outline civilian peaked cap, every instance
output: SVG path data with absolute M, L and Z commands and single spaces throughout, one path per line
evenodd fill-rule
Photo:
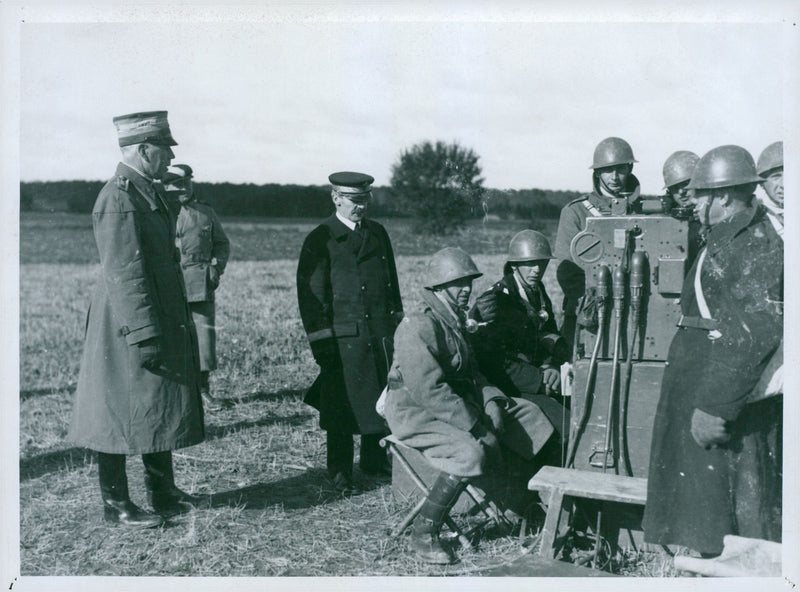
M 328 178 L 334 190 L 343 195 L 352 201 L 360 202 L 364 202 L 369 198 L 371 191 L 371 185 L 374 181 L 373 177 L 369 175 L 361 173 L 344 171 L 331 174 Z

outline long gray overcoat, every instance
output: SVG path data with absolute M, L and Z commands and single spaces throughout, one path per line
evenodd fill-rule
M 299 311 L 310 342 L 334 339 L 340 362 L 330 368 L 323 368 L 304 400 L 320 411 L 320 425 L 322 429 L 345 433 L 377 434 L 386 432 L 384 421 L 376 412 L 375 405 L 386 383 L 394 331 L 402 315 L 402 307 L 395 263 L 390 240 L 383 226 L 373 220 L 364 220 L 364 240 L 341 222 L 334 213 L 306 237 L 298 262 L 297 279 Z
M 782 339 L 783 244 L 760 208 L 745 209 L 710 229 L 706 255 L 701 267 L 700 284 L 712 318 L 717 320 L 720 336 L 712 341 L 705 329 L 687 327 L 679 329 L 671 343 L 654 424 L 646 505 L 643 524 L 646 542 L 662 544 L 679 544 L 704 553 L 721 553 L 724 534 L 780 540 L 781 504 L 780 431 L 782 408 L 782 396 L 748 404 L 748 397 Z M 691 420 L 695 407 L 727 421 L 732 438 L 727 444 L 706 450 L 691 437 Z M 695 286 L 699 257 L 685 279 L 681 301 L 682 313 L 691 319 L 700 315 Z
M 187 295 L 187 300 L 191 303 L 197 302 L 214 301 L 215 287 L 210 283 L 208 270 L 213 259 L 217 259 L 216 267 L 221 275 L 224 271 L 230 255 L 230 242 L 213 208 L 207 204 L 195 199 L 181 205 L 176 224 L 177 242 L 181 255 L 181 263 Z
M 101 190 L 93 210 L 93 228 L 101 264 L 101 270 L 88 313 L 84 348 L 68 439 L 78 445 L 106 453 L 139 454 L 170 450 L 200 443 L 204 438 L 204 421 L 199 389 L 199 367 L 196 334 L 188 306 L 174 235 L 174 219 L 152 183 L 124 164 L 119 164 L 115 175 Z M 165 363 L 153 371 L 142 369 L 138 343 L 157 336 L 162 342 Z
M 411 315 L 400 324 L 395 335 L 395 353 L 391 370 L 385 412 L 392 434 L 407 446 L 420 450 L 432 465 L 444 472 L 465 477 L 478 477 L 492 469 L 487 463 L 492 457 L 471 432 L 478 422 L 489 422 L 483 410 L 489 401 L 495 400 L 506 407 L 505 431 L 499 440 L 526 460 L 531 460 L 547 442 L 555 429 L 536 405 L 523 399 L 507 397 L 481 374 L 460 324 L 431 291 L 423 290 L 424 306 L 423 312 Z

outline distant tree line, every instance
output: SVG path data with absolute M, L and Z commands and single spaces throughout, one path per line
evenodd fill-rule
M 266 184 L 200 183 L 194 185 L 200 199 L 213 206 L 219 214 L 225 216 L 285 217 L 298 218 L 323 218 L 334 211 L 330 196 L 330 189 L 326 186 L 315 186 Z M 469 208 L 468 218 L 480 218 L 487 215 L 507 219 L 557 218 L 563 205 L 580 196 L 581 192 L 534 189 L 497 190 L 485 189 L 479 200 Z M 22 211 L 57 211 L 77 213 L 90 213 L 96 198 L 103 185 L 104 181 L 57 181 L 53 182 L 20 182 L 20 206 Z M 410 217 L 407 206 L 390 187 L 374 187 L 370 214 L 375 217 Z

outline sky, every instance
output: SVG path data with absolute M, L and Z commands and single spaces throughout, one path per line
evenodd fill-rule
M 741 144 L 754 155 L 784 135 L 784 61 L 780 57 L 788 25 L 779 23 L 616 23 L 489 22 L 356 22 L 304 19 L 295 21 L 165 22 L 24 23 L 20 30 L 20 180 L 104 179 L 110 176 L 119 157 L 112 117 L 130 112 L 166 109 L 176 141 L 176 161 L 191 164 L 200 182 L 325 184 L 330 172 L 352 169 L 374 175 L 377 185 L 386 185 L 401 151 L 423 140 L 456 142 L 477 152 L 487 188 L 589 189 L 589 168 L 596 143 L 609 136 L 623 137 L 632 145 L 644 194 L 661 192 L 663 161 L 675 150 L 691 150 L 701 155 L 718 144 Z

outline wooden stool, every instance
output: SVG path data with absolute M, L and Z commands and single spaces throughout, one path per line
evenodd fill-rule
M 414 520 L 421 510 L 430 491 L 433 480 L 427 483 L 413 466 L 409 459 L 413 458 L 413 462 L 419 465 L 423 462 L 427 473 L 432 474 L 438 477 L 439 472 L 431 466 L 420 452 L 401 443 L 395 437 L 390 435 L 381 440 L 381 445 L 387 448 L 394 460 L 414 483 L 422 495 L 420 499 L 397 527 L 390 533 L 394 537 L 399 536 Z M 448 514 L 445 518 L 444 522 L 451 531 L 455 533 L 462 547 L 467 548 L 471 547 L 470 536 L 492 523 L 510 525 L 506 517 L 493 502 L 485 497 L 482 492 L 469 483 L 464 491 L 473 501 L 472 508 L 477 510 L 485 516 L 484 520 L 466 532 L 461 529 Z
M 562 512 L 574 498 L 578 498 L 614 502 L 644 506 L 646 501 L 647 487 L 647 479 L 613 474 L 545 466 L 532 477 L 528 486 L 530 490 L 537 491 L 547 504 L 547 510 L 539 554 L 544 557 L 555 557 L 554 545 Z

